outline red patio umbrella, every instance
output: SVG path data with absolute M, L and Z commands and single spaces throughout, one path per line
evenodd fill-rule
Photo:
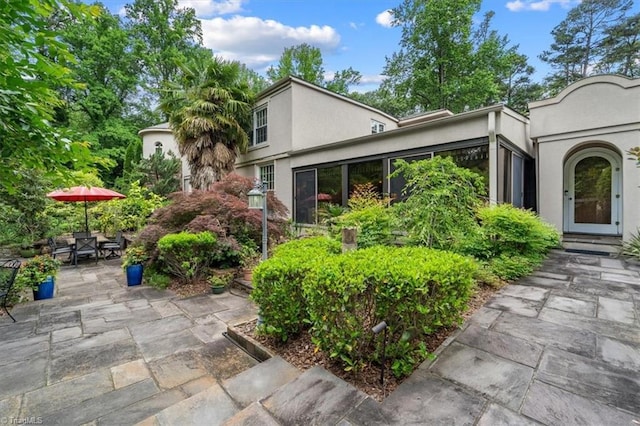
M 84 201 L 85 211 L 85 229 L 87 233 L 89 232 L 88 223 L 87 201 L 104 201 L 119 198 L 126 198 L 126 196 L 117 192 L 107 189 L 99 187 L 76 186 L 71 188 L 53 191 L 47 194 L 48 197 L 58 201 L 75 202 Z

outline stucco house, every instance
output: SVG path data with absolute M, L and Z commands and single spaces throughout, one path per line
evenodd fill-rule
M 628 236 L 640 226 L 640 170 L 625 152 L 640 144 L 640 80 L 608 75 L 588 78 L 569 86 L 556 97 L 530 103 L 530 118 L 526 117 L 501 104 L 457 114 L 441 110 L 399 119 L 378 110 L 295 77 L 283 78 L 260 94 L 254 108 L 254 123 L 248 153 L 239 156 L 236 165 L 237 173 L 264 181 L 288 207 L 295 223 L 317 223 L 319 210 L 328 203 L 345 205 L 355 184 L 370 182 L 382 192 L 401 198 L 402 177 L 389 178 L 396 159 L 417 160 L 439 155 L 451 156 L 458 165 L 469 167 L 485 176 L 490 203 L 506 202 L 535 210 L 562 232 L 601 235 Z M 144 157 L 160 149 L 178 151 L 167 123 L 141 130 Z M 183 188 L 188 191 L 188 165 L 183 164 Z

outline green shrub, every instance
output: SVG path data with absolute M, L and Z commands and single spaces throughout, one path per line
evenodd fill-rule
M 435 157 L 431 159 L 416 161 L 411 163 L 401 160 L 395 162 L 396 170 L 391 176 L 403 176 L 407 183 L 402 193 L 408 196 L 406 200 L 395 204 L 393 208 L 401 229 L 407 232 L 409 242 L 418 245 L 442 249 L 452 249 L 477 228 L 474 212 L 481 204 L 485 189 L 483 177 L 465 168 L 456 166 L 450 157 Z
M 476 214 L 481 225 L 476 231 L 469 234 L 467 239 L 457 246 L 461 252 L 472 255 L 481 260 L 486 261 L 492 273 L 502 279 L 511 280 L 529 274 L 542 260 L 548 251 L 559 244 L 559 234 L 552 226 L 544 222 L 534 212 L 514 207 L 508 203 L 494 206 L 480 208 Z
M 314 343 L 332 357 L 341 360 L 348 370 L 357 370 L 367 362 L 377 358 L 381 350 L 381 341 L 375 339 L 371 331 L 373 326 L 383 320 L 388 323 L 388 337 L 387 354 L 393 361 L 392 368 L 397 376 L 407 375 L 416 364 L 424 359 L 426 352 L 422 337 L 442 326 L 449 325 L 459 320 L 473 289 L 476 264 L 472 259 L 453 253 L 424 248 L 410 247 L 377 247 L 353 251 L 330 259 L 310 269 L 304 282 L 304 293 L 311 322 Z
M 168 202 L 165 198 L 153 193 L 150 189 L 140 186 L 139 182 L 133 182 L 131 185 L 127 194 L 127 198 L 97 203 L 89 211 L 91 218 L 96 218 L 94 226 L 100 231 L 113 236 L 117 231 L 136 231 L 143 228 L 146 224 L 147 220 L 155 210 L 161 207 Z
M 155 270 L 151 268 L 145 268 L 143 273 L 144 277 L 144 280 L 146 284 L 157 289 L 164 289 L 168 288 L 171 283 L 171 277 L 161 272 Z
M 506 254 L 502 254 L 492 258 L 488 261 L 489 270 L 498 277 L 504 280 L 513 280 L 531 273 L 535 267 L 540 263 L 541 257 L 535 256 L 531 256 L 515 255 L 511 256 Z
M 640 229 L 634 234 L 633 234 L 629 240 L 623 242 L 622 250 L 622 254 L 636 258 L 636 259 L 640 259 Z
M 302 281 L 317 262 L 326 262 L 341 251 L 340 243 L 324 237 L 315 237 L 298 240 L 294 240 L 281 245 L 276 248 L 273 256 L 256 267 L 253 272 L 253 283 L 254 289 L 251 294 L 251 298 L 257 303 L 263 324 L 259 327 L 259 331 L 285 341 L 291 336 L 299 332 L 308 321 L 308 315 L 302 289 Z
M 491 256 L 498 256 L 502 254 L 543 255 L 551 249 L 559 245 L 560 237 L 554 227 L 544 222 L 534 212 L 514 207 L 509 204 L 502 204 L 494 206 L 484 207 L 478 210 L 477 216 L 481 223 L 482 235 L 489 246 Z
M 386 206 L 380 205 L 373 205 L 348 212 L 340 216 L 335 219 L 335 227 L 332 228 L 332 232 L 335 237 L 341 239 L 342 228 L 353 227 L 357 229 L 357 238 L 358 248 L 365 248 L 377 245 L 384 245 L 389 244 L 393 241 L 392 228 L 392 217 L 390 211 Z
M 205 231 L 200 233 L 194 234 L 186 232 L 165 235 L 158 242 L 159 258 L 168 272 L 172 275 L 186 282 L 202 276 L 206 268 L 212 265 L 218 258 L 218 248 L 216 236 L 210 232 Z

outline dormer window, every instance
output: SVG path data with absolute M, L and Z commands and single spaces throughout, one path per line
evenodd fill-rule
M 251 137 L 249 142 L 251 146 L 256 146 L 267 142 L 267 104 L 255 110 L 253 116 L 253 129 Z
M 371 133 L 374 134 L 383 132 L 385 128 L 385 124 L 376 120 L 371 119 Z

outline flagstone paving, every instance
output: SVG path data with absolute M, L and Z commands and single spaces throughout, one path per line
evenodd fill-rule
M 0 422 L 17 424 L 33 417 L 42 424 L 171 425 L 211 424 L 240 425 L 402 425 L 406 424 L 531 425 L 640 425 L 640 267 L 621 259 L 555 251 L 538 271 L 501 290 L 469 319 L 436 353 L 435 359 L 425 362 L 380 404 L 318 366 L 302 373 L 277 356 L 259 364 L 222 335 L 228 325 L 256 317 L 256 309 L 246 298 L 229 293 L 181 298 L 170 292 L 144 287 L 126 287 L 118 259 L 62 269 L 57 281 L 58 293 L 53 300 L 27 303 L 14 308 L 15 324 L 7 316 L 0 318 Z

